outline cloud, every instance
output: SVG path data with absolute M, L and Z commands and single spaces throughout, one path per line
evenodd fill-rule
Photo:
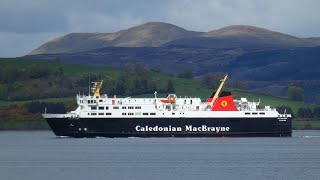
M 167 16 L 168 21 L 191 30 L 208 31 L 224 27 L 229 25 L 244 24 L 256 26 L 299 36 L 320 36 L 320 23 L 317 22 L 320 17 L 320 12 L 317 7 L 320 7 L 320 1 L 316 0 L 280 0 L 257 1 L 255 0 L 240 0 L 236 1 L 232 0 L 202 0 L 196 1 L 186 0 L 182 1 L 174 1 L 168 9 Z
M 58 36 L 62 35 L 58 33 L 22 33 L 24 34 L 18 33 L 2 33 L 4 32 L 0 33 L 0 57 L 17 57 L 25 55 L 35 49 L 41 44 L 45 43 L 45 42 Z
M 137 0 L 133 1 L 117 0 L 94 0 L 90 1 L 80 0 L 26 0 L 22 1 L 14 0 L 2 0 L 0 8 L 0 56 L 17 56 L 26 54 L 38 46 L 54 37 L 63 35 L 72 32 L 113 32 L 151 21 L 162 21 L 171 23 L 190 30 L 199 31 L 209 31 L 224 27 L 229 25 L 242 24 L 257 26 L 301 37 L 320 36 L 320 23 L 318 23 L 320 16 L 320 12 L 318 9 L 320 6 L 320 0 L 270 0 L 266 1 L 248 0 L 200 0 L 196 1 L 192 0 L 164 0 L 160 1 L 152 0 Z
M 27 1 L 10 1 L 6 0 L 1 3 L 0 12 L 0 32 L 17 33 L 39 33 L 58 32 L 65 31 L 66 23 L 64 20 L 64 13 L 62 8 L 59 8 L 43 2 L 33 0 Z
M 137 17 L 133 17 L 133 16 L 125 12 L 119 14 L 114 16 L 111 16 L 101 13 L 89 11 L 83 11 L 80 13 L 76 11 L 70 11 L 72 12 L 68 12 L 67 19 L 68 25 L 67 29 L 70 31 L 75 32 L 113 32 L 118 31 L 122 29 L 126 29 L 141 23 L 144 22 L 142 18 Z

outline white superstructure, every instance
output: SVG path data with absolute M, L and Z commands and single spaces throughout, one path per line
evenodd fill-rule
M 218 95 L 227 76 L 226 76 L 215 95 L 211 101 L 203 102 L 197 97 L 178 97 L 174 94 L 170 94 L 165 98 L 157 98 L 157 92 L 155 92 L 154 98 L 133 98 L 129 97 L 123 98 L 119 98 L 115 96 L 109 97 L 106 95 L 100 95 L 100 89 L 102 85 L 102 82 L 95 82 L 92 88 L 93 95 L 82 95 L 78 94 L 76 98 L 77 100 L 78 107 L 77 109 L 66 114 L 54 115 L 55 116 L 59 116 L 75 118 L 258 118 L 268 118 L 273 117 L 281 119 L 285 119 L 292 115 L 280 114 L 274 109 L 269 106 L 262 108 L 259 107 L 260 102 L 250 102 L 245 98 L 241 98 L 238 100 L 232 100 L 236 110 L 229 111 L 221 110 L 216 111 L 212 108 L 219 98 Z M 51 114 L 45 114 L 45 118 L 50 118 Z M 227 107 L 227 102 L 223 102 Z

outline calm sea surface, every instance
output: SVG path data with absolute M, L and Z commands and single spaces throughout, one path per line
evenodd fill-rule
M 116 179 L 150 179 L 154 180 L 163 179 L 245 179 L 259 180 L 264 179 L 309 179 L 320 180 L 320 131 L 294 131 L 292 138 L 145 138 L 95 138 L 91 139 L 85 138 L 81 139 L 69 138 L 56 138 L 51 131 L 0 131 L 0 180 L 55 180 L 59 179 L 74 180 L 90 180 L 99 179 L 103 180 Z

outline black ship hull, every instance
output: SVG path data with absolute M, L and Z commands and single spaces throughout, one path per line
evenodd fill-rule
M 286 120 L 275 118 L 81 118 L 77 119 L 67 118 L 47 118 L 46 120 L 56 136 L 85 137 L 167 137 L 287 137 L 292 135 L 292 118 L 287 118 Z

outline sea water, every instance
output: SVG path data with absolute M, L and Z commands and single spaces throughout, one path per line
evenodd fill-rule
M 0 131 L 0 180 L 55 180 L 59 179 L 74 180 L 92 180 L 99 179 L 104 180 L 115 179 L 120 180 L 135 179 L 162 180 L 171 179 L 244 179 L 248 180 L 275 179 L 302 179 L 307 180 L 312 179 L 316 180 L 320 179 L 320 131 L 293 131 L 293 137 L 281 138 L 79 138 L 63 138 L 55 137 L 51 131 Z

